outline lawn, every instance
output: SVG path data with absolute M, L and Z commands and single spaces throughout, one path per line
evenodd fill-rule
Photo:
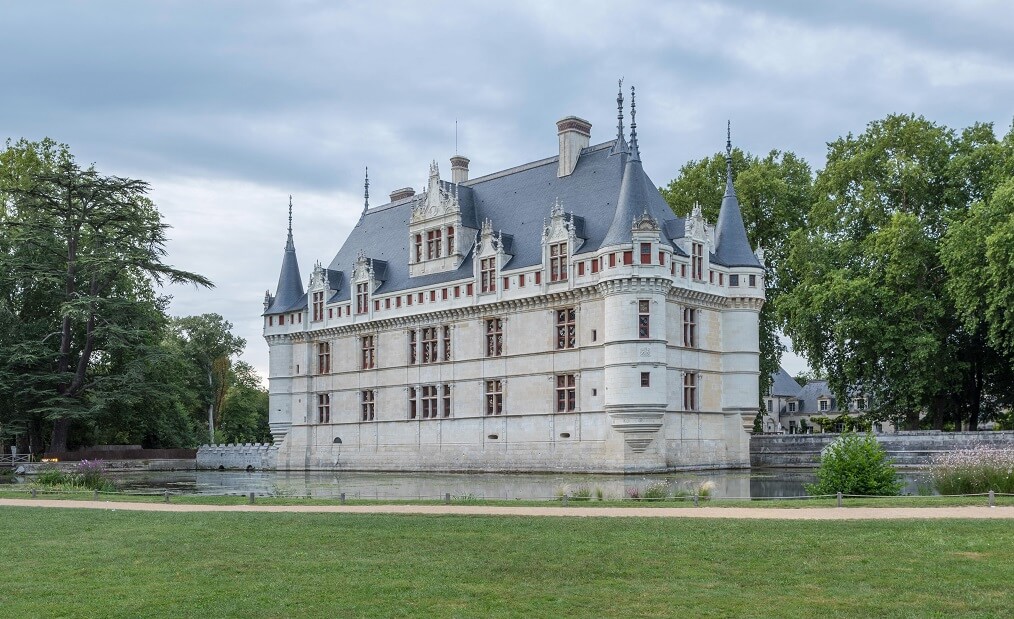
M 0 579 L 0 607 L 4 616 L 47 617 L 289 617 L 428 616 L 523 617 L 742 616 L 802 617 L 825 616 L 1007 616 L 1014 603 L 1014 530 L 1009 521 L 761 521 L 229 513 L 153 513 L 0 507 L 4 535 L 0 539 L 3 575 Z

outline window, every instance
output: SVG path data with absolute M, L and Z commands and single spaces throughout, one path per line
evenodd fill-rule
M 640 372 L 640 381 L 641 387 L 650 387 L 650 372 Z
M 456 285 L 454 288 L 454 298 L 460 298 L 461 294 L 461 289 L 460 285 Z
M 448 289 L 444 287 L 441 291 L 441 299 L 443 300 L 447 300 L 449 295 L 448 294 Z
M 273 316 L 269 316 L 268 324 L 269 326 L 273 326 Z
M 755 275 L 749 275 L 749 286 L 752 287 L 756 287 L 757 285 L 757 276 Z
M 486 342 L 486 357 L 497 357 L 503 355 L 503 323 L 501 318 L 493 318 L 485 320 Z
M 437 407 L 438 403 L 437 392 L 437 387 L 433 385 L 428 385 L 421 388 L 422 393 L 421 398 L 422 409 L 421 413 L 422 419 L 436 418 L 438 412 Z
M 414 238 L 414 250 L 415 262 L 422 262 L 422 234 L 416 234 Z
M 687 265 L 685 264 L 681 264 L 680 267 L 680 276 L 685 278 L 686 276 L 687 278 Z
M 573 374 L 565 374 L 556 376 L 556 412 L 571 412 L 576 410 L 576 376 Z
M 865 398 L 859 397 L 861 398 L 856 398 L 855 402 L 855 406 L 857 410 L 865 410 L 866 408 L 866 402 Z
M 409 330 L 409 354 L 410 364 L 417 364 L 417 331 L 413 329 L 414 330 Z
M 506 291 L 507 290 L 509 289 L 509 285 L 510 279 L 509 277 L 504 277 L 503 280 L 502 285 L 502 289 Z
M 369 302 L 368 283 L 364 282 L 356 285 L 356 308 L 357 314 L 364 314 L 368 312 Z
M 518 279 L 519 284 L 518 285 L 523 288 L 525 285 L 525 278 L 526 280 L 525 274 L 519 274 Z
M 467 293 L 466 291 L 467 296 L 472 296 L 474 293 L 474 284 L 470 283 L 468 284 L 467 285 Z
M 642 339 L 646 339 L 650 337 L 650 301 L 646 300 L 640 300 L 638 303 L 638 336 Z
M 724 286 L 724 273 L 719 273 L 719 286 Z
M 616 266 L 616 254 L 614 253 L 610 253 L 609 256 L 609 267 L 611 268 Z
M 278 316 L 278 321 L 279 326 L 283 326 L 285 323 L 285 318 L 284 314 Z
M 451 330 L 450 326 L 443 326 L 443 354 L 444 352 L 443 361 L 450 361 L 452 356 L 451 337 Z
M 323 312 L 324 306 L 323 291 L 319 291 L 312 294 L 312 311 L 313 321 L 318 321 L 323 320 Z
M 430 363 L 435 363 L 438 359 L 438 354 L 437 327 L 427 327 L 422 330 L 422 335 L 421 339 L 422 347 L 422 358 L 421 363 L 425 364 Z
M 819 410 L 823 412 L 828 411 L 829 409 L 829 401 L 825 399 L 821 399 L 819 402 Z
M 379 300 L 375 300 L 374 303 L 374 311 L 379 311 L 380 309 L 380 302 Z
M 697 310 L 693 308 L 685 308 L 683 314 L 683 332 L 684 346 L 688 348 L 697 348 L 697 343 L 696 332 Z
M 692 267 L 693 279 L 698 280 L 703 280 L 703 244 L 694 242 L 696 243 L 692 243 Z
M 454 252 L 454 247 L 455 231 L 453 226 L 449 226 L 447 229 L 447 248 L 446 255 L 451 256 Z
M 395 306 L 396 308 L 400 308 L 402 304 L 402 298 L 400 295 L 395 298 Z
M 591 263 L 591 271 L 593 274 L 599 272 L 599 264 L 600 264 L 599 260 L 592 260 Z
M 442 234 L 440 229 L 427 231 L 426 236 L 427 240 L 426 247 L 426 251 L 427 259 L 435 259 L 441 257 L 441 241 Z
M 329 342 L 319 342 L 317 345 L 318 374 L 328 374 L 331 370 L 331 350 Z
M 361 390 L 361 409 L 362 421 L 373 421 L 375 418 L 375 390 Z
M 556 330 L 557 334 L 556 349 L 566 349 L 575 348 L 576 344 L 576 312 L 574 308 L 565 308 L 556 310 Z
M 585 262 L 583 261 L 578 263 L 578 275 L 581 276 L 585 275 Z
M 623 251 L 623 265 L 631 265 L 633 262 L 633 251 Z
M 485 380 L 486 392 L 486 415 L 499 415 L 503 413 L 503 388 L 501 380 Z
M 691 411 L 698 410 L 697 401 L 697 374 L 688 372 L 684 374 L 684 381 L 683 404 L 684 410 Z
M 415 387 L 409 387 L 409 419 L 417 419 L 417 391 Z
M 766 408 L 769 413 L 773 411 L 773 400 L 769 399 L 767 400 L 766 401 Z
M 713 284 L 715 279 L 714 274 L 715 276 L 715 272 L 713 271 L 709 271 L 709 283 Z
M 665 256 L 663 251 L 659 251 L 658 254 L 658 264 L 660 265 L 664 265 L 665 263 Z
M 328 318 L 331 319 L 333 318 L 333 308 L 328 308 Z
M 593 342 L 597 341 L 597 330 L 593 329 L 591 332 L 591 341 Z
M 447 418 L 451 416 L 451 389 L 450 385 L 444 385 L 442 389 L 443 389 L 442 408 L 443 417 Z
M 789 413 L 795 413 L 797 409 L 797 403 L 795 402 L 789 402 L 787 405 L 787 409 Z
M 330 423 L 330 394 L 326 393 L 319 393 L 317 396 L 317 408 L 318 416 L 317 414 L 318 423 Z
M 651 264 L 651 243 L 640 243 L 640 264 Z
M 536 285 L 540 285 L 541 283 L 541 271 L 538 271 L 534 273 L 534 281 Z
M 729 286 L 732 287 L 738 287 L 739 285 L 739 275 L 737 274 L 730 274 L 729 281 Z
M 568 279 L 567 242 L 563 242 L 550 245 L 550 282 L 564 281 Z
M 361 337 L 361 369 L 374 369 L 376 361 L 375 342 L 375 336 L 371 335 Z
M 485 258 L 480 261 L 480 272 L 481 276 L 480 281 L 481 284 L 480 289 L 481 293 L 495 292 L 496 288 L 496 278 L 495 274 L 496 268 L 496 260 L 494 256 L 489 258 Z

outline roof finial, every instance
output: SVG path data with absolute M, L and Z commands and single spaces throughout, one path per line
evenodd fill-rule
M 287 237 L 286 250 L 294 250 L 294 246 L 292 230 L 292 216 L 293 206 L 292 197 L 290 193 L 289 197 L 288 214 L 288 233 Z
M 731 160 L 732 155 L 731 132 L 731 120 L 727 120 L 727 144 L 726 148 L 727 156 L 727 160 Z
M 369 206 L 369 186 L 368 165 L 365 168 L 364 193 L 364 213 L 368 210 Z
M 618 113 L 617 138 L 618 142 L 622 142 L 624 138 L 623 133 L 623 99 L 622 90 L 623 76 L 618 81 L 618 88 L 617 101 Z
M 635 87 L 631 85 L 631 127 L 630 150 L 633 161 L 640 161 L 636 130 L 636 94 Z

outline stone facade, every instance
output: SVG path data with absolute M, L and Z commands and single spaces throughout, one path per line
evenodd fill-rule
M 446 183 L 432 163 L 426 191 L 367 210 L 330 266 L 316 265 L 306 291 L 296 303 L 266 294 L 263 331 L 270 350 L 270 423 L 276 446 L 273 465 L 280 469 L 335 469 L 422 471 L 529 471 L 640 472 L 749 466 L 748 427 L 758 407 L 758 315 L 764 300 L 764 270 L 747 246 L 737 260 L 721 260 L 718 243 L 747 242 L 730 180 L 723 208 L 727 240 L 696 211 L 685 220 L 675 217 L 642 171 L 634 128 L 628 148 L 620 125 L 618 139 L 593 147 L 560 137 L 561 155 L 477 179 Z M 278 290 L 301 292 L 291 229 Z

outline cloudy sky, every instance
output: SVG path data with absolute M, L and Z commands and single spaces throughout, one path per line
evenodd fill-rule
M 215 290 L 172 289 L 174 314 L 221 313 L 248 342 L 245 358 L 264 372 L 268 354 L 260 333 L 263 294 L 276 283 L 284 241 L 288 195 L 293 194 L 295 240 L 305 281 L 315 260 L 329 263 L 361 211 L 363 167 L 369 165 L 374 205 L 396 187 L 423 185 L 430 159 L 438 159 L 447 177 L 458 123 L 458 152 L 471 158 L 472 177 L 556 154 L 555 120 L 572 113 L 592 121 L 593 144 L 609 139 L 614 133 L 616 78 L 638 87 L 639 137 L 646 170 L 657 185 L 667 184 L 682 164 L 722 149 L 727 118 L 732 120 L 736 145 L 758 154 L 776 148 L 802 154 L 817 170 L 824 165 L 825 143 L 891 113 L 916 113 L 955 128 L 986 120 L 1005 133 L 1014 114 L 1014 5 L 1004 0 L 857 2 L 624 2 L 535 1 L 531 2 L 216 2 L 0 1 L 0 137 L 53 138 L 69 144 L 81 163 L 95 163 L 101 172 L 146 179 L 171 230 L 170 263 L 212 277 Z M 804 368 L 806 362 L 790 354 L 783 361 L 790 373 Z

